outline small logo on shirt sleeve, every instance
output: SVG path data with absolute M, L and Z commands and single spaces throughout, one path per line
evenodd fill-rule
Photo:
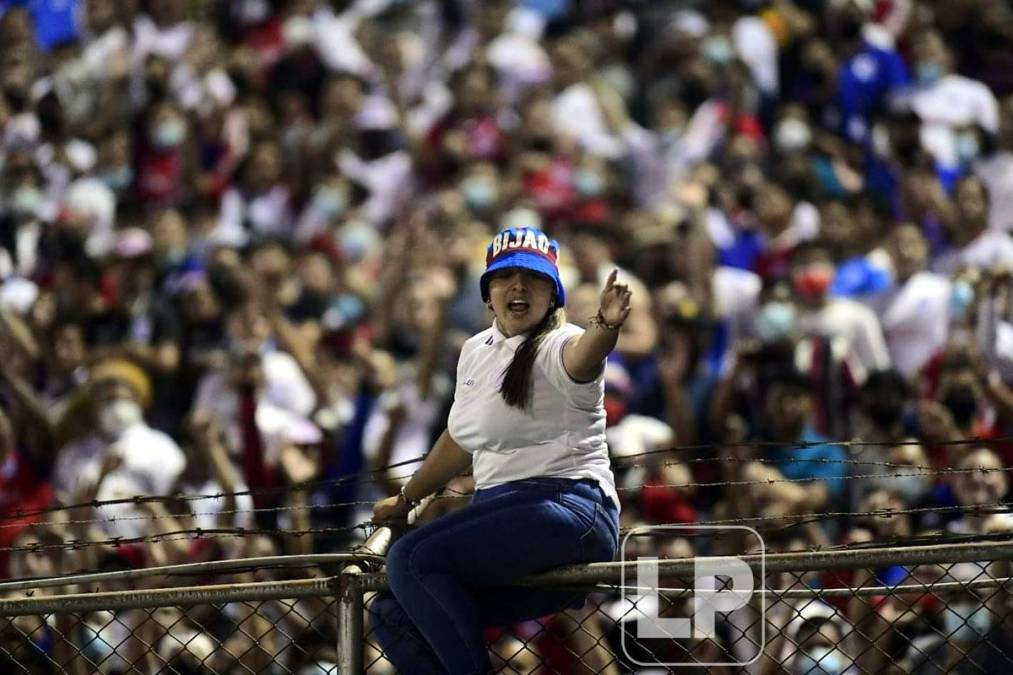
M 463 381 L 463 386 L 469 387 L 474 385 L 476 381 L 472 378 L 468 378 Z

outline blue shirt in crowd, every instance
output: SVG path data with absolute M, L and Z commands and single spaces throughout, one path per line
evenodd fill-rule
M 842 112 L 842 134 L 850 140 L 860 143 L 868 143 L 871 117 L 883 104 L 888 94 L 909 84 L 909 76 L 902 58 L 895 50 L 881 48 L 866 42 L 862 49 L 841 65 L 838 75 L 838 94 Z
M 772 457 L 777 467 L 786 478 L 797 480 L 815 479 L 821 480 L 827 485 L 833 501 L 839 501 L 843 494 L 845 485 L 844 476 L 846 472 L 843 461 L 847 457 L 845 448 L 839 445 L 830 444 L 828 438 L 807 427 L 802 436 L 802 445 L 795 447 L 785 447 L 776 449 Z
M 80 0 L 0 0 L 0 15 L 11 9 L 19 7 L 27 7 L 32 20 L 37 45 L 43 52 L 47 52 L 60 43 L 76 40 L 78 36 L 77 13 Z

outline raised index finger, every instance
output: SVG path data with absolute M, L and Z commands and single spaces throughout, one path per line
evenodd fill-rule
M 617 269 L 613 269 L 606 281 L 605 290 L 606 292 L 610 290 L 613 286 L 617 278 L 617 274 L 618 270 Z

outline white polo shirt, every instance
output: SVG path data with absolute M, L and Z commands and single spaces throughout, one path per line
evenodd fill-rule
M 565 370 L 562 359 L 563 346 L 568 340 L 584 333 L 578 326 L 567 324 L 550 332 L 542 342 L 533 369 L 532 405 L 528 411 L 506 405 L 499 391 L 503 376 L 524 336 L 505 337 L 494 323 L 492 327 L 470 338 L 463 346 L 458 365 L 455 396 L 448 420 L 448 432 L 454 441 L 473 456 L 473 469 L 477 490 L 536 476 L 595 480 L 619 508 L 605 437 L 604 372 L 589 383 L 576 383 Z

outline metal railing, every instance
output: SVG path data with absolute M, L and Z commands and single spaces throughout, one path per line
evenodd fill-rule
M 526 584 L 591 593 L 584 607 L 487 634 L 496 668 L 502 672 L 623 673 L 644 669 L 635 662 L 695 664 L 754 661 L 742 667 L 711 667 L 709 672 L 790 673 L 994 672 L 1013 663 L 1013 608 L 1009 562 L 1013 557 L 1013 541 L 930 546 L 896 546 L 769 554 L 761 562 L 768 589 L 757 589 L 748 604 L 719 618 L 714 636 L 654 641 L 639 638 L 635 626 L 640 617 L 684 614 L 692 592 L 693 559 L 660 560 L 656 606 L 643 607 L 644 597 L 629 581 L 637 563 L 599 563 L 560 569 L 525 580 Z M 295 673 L 299 675 L 364 672 L 377 675 L 394 672 L 365 617 L 378 592 L 386 590 L 385 577 L 376 569 L 390 533 L 382 528 L 355 554 L 248 559 L 0 584 L 0 673 Z M 338 575 L 276 581 L 201 584 L 166 588 L 147 588 L 173 574 L 227 575 L 243 570 L 284 564 L 304 570 L 306 565 L 346 564 Z M 760 555 L 740 558 L 753 571 L 761 570 Z M 115 589 L 130 582 L 142 588 Z

